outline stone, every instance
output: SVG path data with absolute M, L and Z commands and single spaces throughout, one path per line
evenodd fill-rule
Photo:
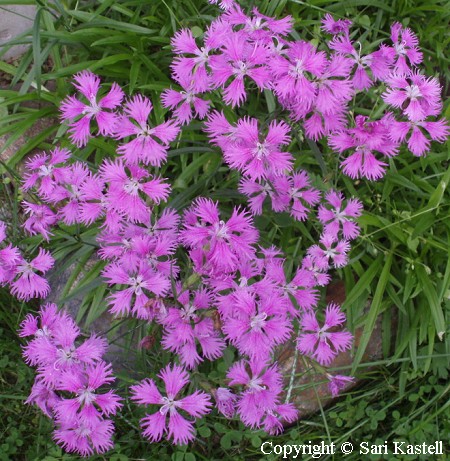
M 36 12 L 36 7 L 32 5 L 8 5 L 8 7 L 2 7 L 0 11 L 0 49 L 9 42 L 21 34 L 32 28 Z M 0 57 L 4 61 L 18 58 L 25 53 L 29 45 L 23 44 L 12 46 L 7 52 Z

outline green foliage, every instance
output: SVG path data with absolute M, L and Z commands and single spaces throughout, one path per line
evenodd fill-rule
M 296 166 L 309 168 L 316 184 L 323 188 L 340 187 L 362 200 L 365 212 L 360 222 L 364 232 L 352 249 L 351 264 L 335 275 L 345 282 L 347 296 L 345 306 L 351 329 L 364 328 L 360 347 L 356 352 L 353 371 L 370 382 L 345 396 L 343 400 L 302 421 L 277 439 L 277 443 L 298 443 L 317 440 L 352 441 L 407 440 L 411 443 L 437 439 L 448 440 L 450 435 L 448 374 L 450 353 L 450 248 L 449 201 L 450 159 L 448 146 L 435 144 L 426 158 L 416 158 L 404 151 L 392 160 L 388 174 L 381 182 L 352 181 L 338 172 L 336 158 L 328 154 L 321 143 L 303 142 L 300 132 L 290 148 L 297 153 Z M 57 106 L 71 89 L 70 76 L 88 67 L 107 82 L 118 81 L 128 93 L 143 92 L 155 102 L 154 121 L 161 122 L 166 112 L 156 102 L 161 90 L 171 85 L 169 66 L 171 61 L 170 38 L 179 27 L 191 27 L 198 37 L 217 10 L 204 0 L 194 0 L 8 1 L 0 0 L 0 9 L 11 4 L 35 4 L 39 12 L 32 28 L 9 44 L 26 43 L 32 47 L 17 63 L 0 62 L 0 73 L 11 85 L 0 90 L 0 135 L 10 135 L 0 155 L 23 137 L 22 145 L 0 168 L 5 180 L 0 186 L 0 198 L 10 212 L 11 232 L 22 247 L 34 248 L 41 243 L 38 237 L 24 240 L 19 231 L 19 173 L 21 161 L 36 148 L 47 149 L 57 143 L 68 144 L 64 137 L 66 127 L 59 124 Z M 326 13 L 353 19 L 361 34 L 362 49 L 371 50 L 389 36 L 389 25 L 396 20 L 418 32 L 427 73 L 438 76 L 447 95 L 450 80 L 449 59 L 444 52 L 449 46 L 448 24 L 450 11 L 446 0 L 306 0 L 263 0 L 257 4 L 266 15 L 292 15 L 295 21 L 295 37 L 320 42 L 320 17 Z M 18 304 L 2 291 L 0 301 L 0 405 L 2 417 L 0 428 L 0 460 L 74 460 L 79 458 L 63 454 L 49 439 L 50 423 L 35 410 L 22 404 L 32 382 L 33 373 L 22 363 L 15 330 L 30 307 Z M 105 457 L 91 457 L 119 461 L 142 459 L 179 460 L 260 459 L 259 445 L 268 437 L 225 419 L 207 418 L 198 425 L 198 443 L 188 448 L 174 448 L 166 443 L 151 446 L 138 435 L 138 417 L 128 405 L 118 421 L 116 448 Z M 200 194 L 219 200 L 227 211 L 231 204 L 245 203 L 236 191 L 237 175 L 222 165 L 221 154 L 210 148 L 195 123 L 183 131 L 183 140 L 169 152 L 169 161 L 159 172 L 172 180 L 173 190 L 170 205 L 181 210 Z M 72 272 L 60 297 L 61 306 L 80 296 L 84 299 L 78 315 L 88 326 L 105 311 L 104 291 L 99 276 L 103 264 L 86 265 L 96 249 L 95 235 L 89 230 L 72 226 L 59 229 L 49 248 L 62 266 Z M 286 252 L 289 266 L 294 268 L 301 256 L 299 249 L 304 242 L 313 242 L 317 234 L 314 223 L 294 223 L 283 215 L 267 212 L 256 220 L 263 244 L 276 243 Z M 377 372 L 365 373 L 367 367 L 360 362 L 378 316 L 382 317 L 384 359 L 372 365 L 381 367 Z M 93 168 L 114 151 L 108 142 L 94 140 L 84 149 L 75 151 L 76 158 L 86 160 Z M 275 106 L 271 92 L 255 96 L 247 103 L 248 114 L 273 116 Z M 161 364 L 163 351 L 138 352 L 138 373 L 142 378 Z M 232 354 L 205 371 L 213 381 L 222 375 L 233 358 Z M 131 342 L 153 333 L 138 323 L 128 331 Z M 30 135 L 30 128 L 43 118 L 48 122 L 43 130 Z M 360 113 L 371 114 L 372 108 L 367 100 Z M 369 298 L 372 302 L 368 313 L 363 310 Z M 115 328 L 109 333 L 113 341 L 119 331 Z M 446 101 L 445 114 L 450 117 L 450 104 Z M 355 453 L 346 459 L 361 459 Z M 126 394 L 126 378 L 121 391 Z

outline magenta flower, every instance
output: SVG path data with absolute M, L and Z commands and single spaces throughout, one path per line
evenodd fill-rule
M 209 413 L 211 405 L 210 396 L 203 392 L 197 391 L 183 398 L 177 398 L 181 391 L 189 382 L 189 376 L 183 368 L 177 365 L 170 366 L 170 364 L 161 370 L 158 376 L 164 382 L 166 394 L 163 396 L 152 379 L 147 379 L 131 387 L 132 399 L 141 405 L 157 405 L 161 407 L 154 414 L 147 414 L 141 421 L 141 425 L 144 430 L 142 434 L 152 442 L 159 442 L 164 435 L 175 444 L 183 445 L 195 439 L 195 431 L 193 421 L 182 415 L 186 414 L 195 419 Z
M 284 425 L 295 422 L 298 418 L 298 411 L 292 403 L 286 403 L 284 404 L 279 404 L 272 410 L 268 410 L 264 416 L 262 423 L 263 428 L 268 434 L 273 435 L 277 435 L 284 431 Z
M 171 187 L 161 179 L 150 175 L 147 170 L 133 165 L 127 166 L 126 167 L 120 159 L 113 162 L 106 159 L 100 167 L 100 178 L 110 185 L 106 197 L 111 207 L 119 213 L 128 217 L 131 221 L 138 222 L 146 222 L 151 212 L 151 208 L 147 205 L 148 198 L 152 203 L 157 204 L 167 199 Z
M 332 397 L 337 397 L 340 393 L 340 391 L 354 381 L 354 377 L 350 376 L 338 375 L 332 375 L 327 373 L 327 377 L 329 381 L 328 383 L 328 387 L 331 393 Z
M 204 100 L 197 96 L 199 92 L 195 91 L 195 84 L 190 81 L 181 81 L 179 82 L 183 89 L 182 91 L 177 91 L 173 89 L 167 89 L 161 94 L 161 98 L 163 107 L 170 108 L 173 112 L 174 117 L 183 125 L 188 123 L 195 117 L 200 119 L 204 119 L 209 111 L 210 103 L 209 101 Z
M 56 389 L 67 393 L 71 397 L 59 399 L 54 405 L 53 408 L 57 421 L 63 425 L 75 420 L 78 418 L 88 420 L 99 419 L 105 416 L 114 415 L 123 406 L 120 402 L 121 398 L 111 390 L 103 393 L 99 393 L 99 388 L 105 385 L 109 385 L 115 379 L 112 374 L 111 365 L 101 361 L 91 365 L 87 365 L 83 372 L 75 368 L 62 371 Z
M 267 177 L 272 174 L 279 175 L 287 171 L 292 169 L 292 158 L 291 154 L 282 151 L 282 147 L 290 144 L 289 127 L 286 123 L 273 121 L 270 124 L 266 135 L 261 134 L 258 125 L 258 120 L 253 118 L 243 118 L 238 121 L 235 133 L 237 142 L 231 144 L 224 149 L 224 157 L 227 163 L 233 168 L 237 169 L 250 178 L 254 180 Z
M 127 268 L 117 263 L 111 263 L 106 266 L 102 274 L 106 279 L 109 285 L 115 284 L 126 287 L 116 291 L 109 296 L 108 301 L 111 313 L 118 316 L 132 315 L 138 318 L 151 321 L 157 313 L 149 308 L 149 302 L 153 296 L 152 294 L 159 296 L 164 295 L 168 290 L 170 286 L 170 281 L 163 275 L 157 272 L 142 260 L 136 269 L 131 268 Z
M 220 387 L 215 391 L 214 395 L 218 411 L 223 414 L 226 418 L 231 419 L 234 415 L 236 411 L 236 404 L 237 396 L 230 391 L 230 390 L 226 388 Z
M 317 52 L 311 43 L 303 41 L 298 41 L 291 43 L 285 57 L 279 56 L 271 61 L 270 65 L 273 76 L 273 82 L 274 92 L 283 99 L 298 101 L 307 111 L 312 106 L 316 93 L 315 86 L 311 80 L 311 76 L 316 77 L 322 73 L 327 63 L 326 55 L 323 51 Z
M 281 19 L 276 19 L 261 14 L 256 7 L 253 8 L 251 16 L 246 15 L 239 5 L 236 4 L 234 8 L 230 9 L 224 16 L 224 20 L 229 24 L 233 26 L 235 30 L 239 29 L 245 33 L 247 39 L 251 42 L 261 43 L 267 46 L 273 45 L 273 39 L 280 40 L 291 32 L 293 20 L 292 16 L 286 16 Z
M 49 241 L 51 233 L 50 228 L 59 220 L 56 214 L 46 205 L 39 205 L 23 201 L 22 204 L 24 210 L 28 217 L 23 226 L 27 233 L 31 235 L 41 234 L 46 241 Z
M 70 175 L 70 167 L 65 165 L 71 154 L 70 150 L 56 148 L 48 154 L 44 153 L 34 156 L 25 163 L 26 170 L 24 174 L 24 179 L 22 187 L 26 191 L 36 186 L 38 192 L 41 197 L 48 197 L 51 193 L 56 184 L 68 182 Z
M 336 304 L 330 302 L 325 311 L 325 321 L 321 327 L 313 312 L 306 312 L 301 319 L 302 332 L 297 340 L 297 347 L 301 353 L 305 354 L 310 356 L 322 365 L 329 365 L 340 352 L 350 349 L 353 337 L 349 331 L 335 331 L 336 328 L 341 326 L 345 321 L 345 314 L 340 311 L 340 307 Z
M 54 432 L 54 440 L 59 444 L 67 451 L 77 453 L 87 457 L 95 453 L 101 454 L 111 449 L 114 445 L 112 439 L 112 435 L 114 431 L 114 426 L 111 420 L 96 418 L 91 418 L 87 419 L 82 417 L 71 420 L 67 423 L 62 423 Z
M 40 248 L 37 256 L 29 262 L 22 258 L 18 261 L 14 271 L 14 280 L 10 282 L 11 289 L 11 293 L 20 300 L 28 301 L 32 298 L 39 297 L 45 298 L 51 290 L 47 280 L 36 272 L 44 274 L 54 266 L 54 260 L 49 252 L 41 248 Z
M 77 147 L 82 147 L 86 145 L 88 141 L 92 136 L 91 131 L 91 120 L 95 119 L 97 123 L 99 133 L 103 136 L 113 136 L 116 124 L 116 114 L 111 111 L 121 104 L 124 94 L 120 87 L 115 83 L 113 83 L 110 90 L 103 98 L 99 98 L 98 95 L 100 88 L 100 78 L 89 71 L 83 71 L 74 76 L 75 81 L 74 86 L 87 100 L 87 104 L 78 99 L 74 96 L 69 96 L 62 102 L 60 107 L 61 113 L 61 119 L 69 121 L 70 131 L 71 135 L 70 138 Z
M 433 77 L 427 77 L 417 72 L 412 72 L 407 75 L 393 74 L 386 79 L 387 89 L 382 95 L 384 101 L 394 107 L 401 108 L 403 113 L 408 117 L 408 119 L 414 122 L 425 120 L 429 116 L 434 116 L 439 114 L 442 107 L 442 103 L 440 99 L 440 92 L 441 88 L 437 79 Z
M 291 323 L 287 317 L 287 312 L 284 303 L 279 303 L 276 296 L 269 298 L 263 297 L 257 298 L 256 294 L 243 291 L 235 295 L 234 299 L 233 314 L 224 317 L 223 322 L 224 324 L 222 329 L 226 337 L 231 344 L 235 345 L 241 354 L 245 354 L 252 358 L 264 361 L 269 359 L 274 348 L 278 345 L 283 343 L 290 337 L 291 329 Z
M 322 20 L 322 25 L 321 29 L 329 33 L 334 35 L 342 33 L 348 34 L 350 26 L 352 25 L 352 21 L 347 19 L 343 19 L 335 20 L 334 19 L 331 14 L 327 13 Z
M 199 48 L 196 43 L 195 39 L 189 29 L 182 29 L 173 36 L 171 43 L 176 56 L 171 66 L 173 77 L 178 83 L 183 83 L 192 82 L 191 92 L 198 93 L 209 91 L 211 85 L 209 71 L 207 67 L 210 60 L 210 54 L 214 46 L 215 39 L 207 32 L 205 35 L 205 45 Z
M 418 46 L 419 42 L 417 37 L 411 29 L 405 28 L 398 22 L 391 25 L 391 39 L 393 43 L 393 47 L 385 46 L 382 50 L 394 64 L 394 72 L 402 75 L 408 75 L 411 71 L 410 66 L 416 66 L 422 62 L 423 56 Z
M 258 232 L 254 227 L 251 218 L 244 212 L 234 209 L 232 215 L 228 221 L 221 220 L 218 208 L 218 204 L 209 199 L 203 198 L 198 198 L 190 209 L 185 213 L 184 222 L 185 229 L 181 231 L 180 238 L 183 244 L 194 250 L 200 249 L 204 257 L 204 264 L 218 271 L 232 272 L 236 270 L 240 261 L 251 259 L 254 253 L 253 244 L 258 240 Z
M 226 38 L 222 49 L 222 53 L 210 57 L 210 66 L 212 70 L 212 75 L 211 80 L 215 88 L 223 87 L 223 99 L 226 104 L 231 104 L 232 107 L 239 106 L 246 100 L 247 96 L 244 83 L 245 79 L 250 79 L 254 81 L 257 86 L 261 91 L 269 86 L 270 74 L 266 66 L 269 56 L 269 50 L 264 46 L 257 43 L 249 43 L 246 39 L 246 33 L 242 31 L 240 32 L 230 32 Z
M 443 143 L 447 140 L 450 130 L 446 120 L 442 119 L 437 121 L 398 121 L 393 118 L 389 118 L 389 137 L 395 142 L 401 142 L 406 141 L 409 150 L 416 156 L 423 156 L 430 148 L 431 140 Z M 430 139 L 425 136 L 428 134 Z
M 307 250 L 307 255 L 313 257 L 315 265 L 322 270 L 329 270 L 331 267 L 338 268 L 345 266 L 348 262 L 348 258 L 347 254 L 350 249 L 349 241 L 343 240 L 338 240 L 333 234 L 322 234 L 318 244 L 313 245 Z
M 205 356 L 208 360 L 214 360 L 221 356 L 226 344 L 215 329 L 213 320 L 205 315 L 207 311 L 211 306 L 212 301 L 212 297 L 210 293 L 204 289 L 200 289 L 191 294 L 188 290 L 182 290 L 181 286 L 177 286 L 177 302 L 182 306 L 169 308 L 167 313 L 160 321 L 164 328 L 162 343 L 163 347 L 176 353 L 180 356 L 182 364 L 189 368 L 193 368 L 201 362 Z M 202 356 L 200 356 L 197 350 L 197 343 L 200 345 Z
M 267 411 L 274 411 L 278 404 L 278 397 L 282 390 L 282 377 L 275 365 L 269 366 L 264 362 L 253 360 L 248 361 L 242 360 L 232 365 L 226 376 L 230 379 L 229 386 L 239 386 L 243 389 L 238 396 L 237 411 L 243 423 L 251 428 L 260 427 Z
M 383 53 L 383 48 L 367 55 L 362 55 L 361 46 L 359 43 L 359 50 L 356 50 L 347 33 L 340 35 L 336 35 L 329 44 L 329 47 L 337 53 L 347 58 L 353 63 L 354 71 L 352 82 L 356 90 L 366 90 L 372 86 L 374 80 L 384 80 L 389 75 L 391 66 L 389 58 Z
M 220 8 L 224 10 L 228 10 L 237 5 L 235 1 L 236 0 L 207 0 L 212 4 L 217 4 Z
M 331 190 L 325 195 L 326 205 L 320 205 L 318 212 L 318 219 L 324 226 L 324 233 L 338 237 L 341 232 L 344 240 L 351 240 L 356 238 L 360 234 L 360 229 L 358 225 L 354 220 L 360 216 L 362 212 L 362 203 L 356 199 L 350 199 L 346 201 L 344 195 L 340 192 Z
M 166 161 L 169 143 L 175 139 L 179 132 L 179 128 L 174 121 L 170 120 L 154 127 L 149 126 L 148 121 L 149 116 L 153 108 L 151 101 L 147 98 L 140 95 L 137 95 L 127 102 L 124 108 L 124 115 L 118 117 L 118 121 L 115 132 L 117 139 L 121 140 L 128 137 L 134 138 L 118 147 L 118 153 L 123 155 L 126 165 L 137 165 L 140 161 L 146 165 L 159 166 Z
M 386 120 L 371 121 L 365 116 L 358 115 L 355 120 L 355 127 L 332 134 L 329 138 L 329 144 L 332 148 L 341 153 L 350 150 L 354 150 L 342 163 L 344 173 L 354 179 L 356 178 L 365 177 L 370 180 L 375 180 L 380 178 L 384 175 L 387 164 L 377 159 L 375 153 L 377 152 L 388 158 L 392 157 L 398 153 L 398 144 L 391 139 L 389 135 L 389 125 Z
M 308 174 L 304 171 L 297 171 L 288 176 L 274 177 L 273 184 L 277 192 L 272 199 L 272 206 L 275 211 L 282 211 L 287 210 L 293 218 L 299 221 L 303 221 L 307 219 L 308 214 L 313 206 L 317 204 L 320 200 L 320 192 L 311 186 L 311 182 Z

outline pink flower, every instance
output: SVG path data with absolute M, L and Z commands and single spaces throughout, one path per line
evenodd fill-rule
M 257 43 L 249 43 L 246 39 L 246 34 L 243 32 L 232 32 L 226 37 L 221 54 L 211 56 L 210 61 L 210 66 L 212 70 L 212 75 L 211 79 L 215 88 L 223 87 L 223 99 L 226 104 L 231 104 L 232 107 L 239 106 L 246 100 L 247 96 L 244 83 L 244 79 L 250 79 L 254 81 L 257 86 L 261 91 L 269 86 L 270 74 L 266 66 L 266 63 L 269 57 L 269 50 L 264 46 Z
M 334 35 L 342 33 L 348 34 L 349 29 L 352 24 L 352 20 L 344 19 L 334 20 L 331 14 L 327 13 L 324 17 L 321 22 L 322 22 L 322 29 L 327 32 Z
M 47 242 L 49 241 L 51 233 L 50 228 L 59 220 L 56 214 L 46 205 L 39 205 L 23 201 L 22 205 L 26 214 L 29 215 L 23 226 L 26 231 L 31 235 L 41 234 Z
M 71 152 L 66 149 L 54 148 L 49 155 L 45 153 L 39 154 L 26 161 L 25 166 L 26 170 L 24 176 L 23 189 L 26 191 L 34 187 L 36 187 L 40 196 L 44 198 L 49 196 L 56 184 L 63 183 L 67 181 L 70 177 L 70 168 L 65 164 L 71 156 Z
M 282 390 L 282 377 L 275 365 L 269 366 L 264 362 L 252 360 L 248 361 L 242 360 L 232 365 L 226 376 L 230 379 L 229 386 L 239 386 L 243 388 L 238 397 L 237 411 L 243 423 L 251 428 L 260 427 L 267 412 L 276 410 L 278 403 L 278 397 Z
M 291 329 L 291 323 L 287 317 L 287 312 L 282 303 L 278 303 L 277 296 L 257 298 L 256 294 L 242 291 L 234 297 L 234 313 L 223 318 L 223 331 L 230 343 L 236 346 L 239 352 L 253 358 L 265 361 L 269 359 L 274 348 L 278 345 L 283 343 L 290 337 Z
M 170 281 L 164 276 L 153 269 L 142 260 L 136 269 L 131 267 L 127 268 L 122 265 L 115 263 L 108 264 L 103 272 L 103 277 L 105 277 L 109 285 L 115 284 L 125 287 L 114 292 L 109 296 L 108 301 L 111 313 L 118 316 L 131 315 L 151 322 L 156 314 L 150 307 L 150 302 L 153 293 L 158 296 L 164 295 L 168 290 L 170 286 Z
M 174 111 L 173 114 L 176 119 L 183 125 L 189 123 L 194 117 L 198 117 L 200 119 L 204 119 L 209 111 L 210 103 L 209 101 L 204 100 L 196 95 L 200 93 L 195 90 L 195 84 L 188 81 L 182 81 L 181 79 L 180 84 L 184 90 L 178 91 L 171 89 L 164 90 L 161 97 L 163 107 L 169 108 Z
M 54 260 L 49 252 L 41 248 L 40 248 L 37 256 L 29 262 L 22 258 L 18 261 L 14 271 L 15 276 L 15 280 L 10 282 L 11 289 L 11 293 L 20 300 L 28 301 L 32 298 L 39 297 L 45 298 L 51 290 L 47 280 L 43 276 L 36 274 L 37 271 L 44 274 L 54 266 Z
M 123 92 L 117 84 L 113 83 L 109 92 L 102 98 L 98 99 L 98 93 L 100 89 L 100 78 L 89 71 L 83 71 L 74 76 L 75 81 L 74 86 L 87 100 L 87 104 L 72 96 L 67 97 L 61 104 L 60 108 L 62 120 L 68 120 L 71 134 L 70 138 L 77 147 L 81 147 L 85 146 L 92 135 L 90 126 L 92 118 L 96 120 L 98 127 L 99 134 L 103 136 L 113 136 L 116 123 L 116 114 L 111 111 L 121 104 L 124 95 Z
M 437 121 L 398 121 L 391 117 L 389 125 L 389 137 L 395 142 L 401 142 L 406 141 L 409 149 L 415 156 L 422 156 L 430 149 L 431 141 L 425 136 L 426 132 L 433 141 L 445 142 L 450 132 L 450 130 L 446 120 L 442 119 Z
M 320 239 L 319 244 L 312 245 L 307 252 L 308 256 L 314 257 L 314 262 L 317 267 L 322 270 L 327 270 L 332 267 L 337 268 L 343 267 L 347 264 L 348 260 L 347 254 L 350 249 L 349 243 L 345 240 L 338 240 L 333 234 L 323 234 Z
M 275 211 L 283 211 L 287 209 L 292 217 L 299 221 L 303 221 L 307 219 L 308 214 L 313 206 L 317 204 L 320 200 L 320 192 L 311 186 L 311 182 L 308 174 L 304 171 L 297 171 L 288 176 L 280 176 L 274 178 L 273 183 L 277 193 L 272 200 L 272 206 Z
M 122 406 L 120 397 L 111 390 L 103 393 L 99 393 L 99 388 L 105 385 L 109 385 L 113 380 L 111 365 L 101 361 L 86 367 L 81 374 L 79 369 L 74 368 L 62 371 L 56 389 L 60 391 L 66 392 L 69 397 L 60 399 L 54 404 L 53 409 L 57 421 L 63 425 L 79 418 L 86 420 L 100 419 L 104 416 L 114 415 Z
M 183 368 L 177 365 L 170 366 L 170 363 L 157 376 L 164 381 L 165 388 L 165 397 L 159 391 L 153 379 L 147 379 L 131 387 L 132 399 L 141 405 L 156 405 L 160 407 L 155 413 L 147 414 L 141 421 L 141 425 L 144 430 L 142 434 L 152 442 L 159 442 L 165 434 L 174 444 L 183 445 L 195 439 L 194 421 L 182 415 L 186 414 L 195 419 L 209 413 L 211 405 L 210 397 L 206 393 L 197 391 L 183 398 L 176 398 L 189 381 L 189 376 Z
M 329 365 L 340 352 L 350 349 L 353 337 L 348 331 L 335 331 L 335 327 L 339 327 L 345 322 L 345 314 L 343 314 L 337 304 L 330 303 L 325 310 L 325 320 L 322 327 L 317 320 L 316 315 L 312 312 L 306 312 L 301 319 L 302 332 L 297 340 L 297 347 L 301 353 L 309 355 L 322 365 Z
M 273 85 L 275 94 L 282 98 L 286 98 L 290 100 L 297 101 L 308 110 L 311 106 L 314 100 L 316 92 L 315 87 L 309 75 L 313 78 L 319 76 L 323 71 L 327 63 L 326 55 L 323 51 L 317 52 L 311 43 L 304 41 L 291 42 L 285 58 L 280 56 L 272 60 L 270 64 L 271 70 L 273 74 Z
M 394 44 L 392 48 L 387 46 L 382 49 L 385 54 L 389 56 L 390 60 L 394 62 L 394 72 L 400 74 L 407 75 L 411 71 L 410 66 L 416 66 L 422 62 L 423 56 L 418 46 L 419 42 L 417 37 L 411 29 L 403 27 L 399 22 L 396 22 L 391 25 L 391 39 Z
M 118 122 L 115 131 L 116 137 L 121 140 L 128 137 L 135 138 L 123 144 L 118 149 L 118 154 L 123 155 L 126 165 L 137 165 L 140 161 L 146 165 L 159 166 L 166 161 L 169 143 L 175 139 L 179 132 L 179 128 L 174 121 L 170 120 L 154 127 L 149 126 L 148 121 L 149 116 L 153 108 L 151 101 L 147 98 L 140 95 L 137 95 L 127 102 L 124 108 L 124 115 L 118 117 Z
M 319 221 L 324 225 L 324 233 L 338 237 L 341 232 L 344 240 L 350 240 L 354 239 L 359 235 L 360 231 L 359 225 L 353 221 L 362 214 L 362 203 L 356 199 L 350 199 L 345 202 L 345 198 L 342 193 L 331 190 L 325 195 L 326 205 L 319 206 L 318 217 Z
M 235 6 L 236 4 L 235 0 L 207 0 L 212 4 L 218 4 L 219 7 L 224 10 L 228 10 Z
M 230 389 L 219 387 L 214 394 L 218 411 L 223 414 L 226 418 L 231 419 L 234 415 L 236 411 L 235 404 L 238 397 L 229 390 Z
M 119 158 L 115 161 L 105 160 L 100 168 L 100 178 L 110 185 L 106 197 L 111 207 L 119 213 L 128 217 L 131 221 L 138 222 L 146 222 L 151 213 L 151 209 L 147 203 L 148 199 L 157 204 L 167 199 L 171 187 L 159 178 L 151 176 L 146 169 L 131 165 L 126 167 Z
M 84 418 L 81 417 L 71 420 L 67 423 L 63 423 L 54 431 L 54 440 L 59 444 L 67 451 L 77 453 L 87 457 L 95 453 L 101 454 L 113 448 L 112 435 L 114 431 L 114 426 L 111 420 L 96 418 Z
M 292 423 L 296 421 L 298 417 L 298 411 L 292 403 L 278 404 L 273 410 L 267 410 L 264 416 L 262 424 L 264 431 L 271 435 L 277 435 L 284 431 L 284 424 L 288 423 Z
M 254 227 L 251 218 L 244 212 L 234 209 L 231 218 L 226 221 L 220 219 L 218 204 L 209 199 L 203 198 L 198 198 L 190 209 L 185 213 L 184 222 L 185 229 L 181 231 L 180 238 L 182 243 L 193 250 L 197 249 L 201 251 L 204 257 L 204 264 L 217 271 L 232 272 L 236 270 L 240 261 L 251 259 L 254 253 L 253 244 L 258 240 L 258 232 Z
M 340 393 L 340 391 L 354 381 L 354 377 L 350 376 L 338 375 L 332 375 L 327 373 L 327 377 L 329 381 L 328 386 L 331 393 L 332 397 L 337 397 Z
M 226 161 L 232 168 L 236 168 L 251 179 L 254 180 L 267 177 L 272 174 L 279 175 L 292 168 L 292 158 L 291 154 L 282 151 L 282 146 L 286 146 L 290 143 L 289 130 L 289 126 L 283 122 L 272 121 L 268 128 L 267 135 L 261 134 L 258 125 L 258 120 L 253 118 L 243 118 L 238 121 L 235 133 L 236 142 L 225 146 L 224 153 L 224 157 Z
M 417 71 L 407 75 L 393 74 L 386 79 L 387 89 L 382 95 L 384 101 L 394 107 L 401 108 L 403 112 L 410 120 L 415 122 L 424 120 L 428 116 L 434 116 L 439 114 L 442 107 L 442 103 L 440 99 L 440 92 L 441 88 L 437 79 L 433 77 L 427 77 L 421 74 Z
M 368 117 L 359 115 L 355 119 L 355 127 L 342 131 L 336 132 L 329 137 L 329 144 L 332 148 L 341 153 L 350 150 L 355 150 L 342 163 L 344 173 L 353 178 L 365 177 L 370 180 L 375 180 L 381 178 L 385 173 L 384 167 L 388 165 L 377 159 L 374 152 L 378 152 L 388 158 L 397 154 L 398 150 L 398 144 L 391 139 L 389 135 L 389 125 L 388 120 L 368 121 Z
M 209 308 L 211 308 L 212 298 L 211 294 L 207 291 L 203 289 L 199 289 L 191 294 L 188 290 L 182 290 L 181 285 L 177 286 L 177 302 L 182 306 L 169 308 L 167 314 L 161 318 L 160 322 L 164 326 L 164 330 L 162 342 L 163 347 L 179 354 L 182 364 L 192 369 L 202 361 L 204 356 L 209 360 L 214 360 L 221 356 L 226 344 L 215 329 L 214 324 L 212 319 L 206 315 Z M 197 352 L 197 343 L 200 345 L 202 356 Z
M 329 47 L 340 55 L 344 56 L 352 62 L 355 69 L 352 80 L 355 90 L 366 90 L 372 86 L 374 80 L 383 80 L 389 75 L 390 69 L 390 60 L 383 52 L 383 48 L 367 55 L 362 55 L 361 45 L 359 43 L 359 51 L 356 50 L 347 33 L 340 35 L 336 35 L 330 43 L 329 41 Z M 371 75 L 367 72 L 370 70 Z

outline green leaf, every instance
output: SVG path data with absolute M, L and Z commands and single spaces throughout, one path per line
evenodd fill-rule
M 370 340 L 372 333 L 374 330 L 376 321 L 381 308 L 383 298 L 388 281 L 393 257 L 392 251 L 390 251 L 384 261 L 384 266 L 381 272 L 371 305 L 365 321 L 364 328 L 359 342 L 359 346 L 357 347 L 351 373 L 353 375 L 362 359 L 365 351 Z
M 429 276 L 421 265 L 418 265 L 416 268 L 418 279 L 421 284 L 423 288 L 424 293 L 429 305 L 436 329 L 437 334 L 440 340 L 442 341 L 447 328 L 441 304 L 436 291 L 431 282 Z

